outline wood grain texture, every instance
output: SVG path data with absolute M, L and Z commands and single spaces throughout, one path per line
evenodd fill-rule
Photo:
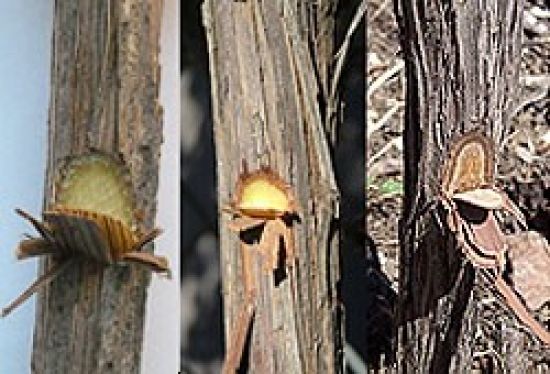
M 60 0 L 55 2 L 52 48 L 51 91 L 49 118 L 48 154 L 45 190 L 45 209 L 52 201 L 52 190 L 55 171 L 66 156 L 86 153 L 90 149 L 97 149 L 114 155 L 120 154 L 128 165 L 137 197 L 137 206 L 144 214 L 143 229 L 151 229 L 155 215 L 159 157 L 162 138 L 162 111 L 158 101 L 160 70 L 158 62 L 160 23 L 162 1 L 148 0 L 95 1 L 91 0 Z M 146 288 L 149 279 L 145 271 L 138 267 L 104 267 L 87 263 L 81 263 L 68 270 L 40 294 L 37 310 L 32 367 L 32 373 L 137 373 L 140 367 Z
M 510 127 L 510 121 L 515 106 L 520 56 L 523 1 L 416 1 L 397 0 L 395 4 L 406 65 L 407 83 L 407 105 L 405 119 L 405 186 L 404 217 L 400 226 L 401 254 L 398 341 L 399 373 L 417 373 L 470 372 L 472 368 L 475 332 L 481 305 L 473 289 L 477 281 L 470 266 L 462 264 L 456 243 L 446 230 L 441 231 L 430 212 L 422 209 L 437 197 L 441 176 L 441 169 L 453 142 L 459 135 L 471 131 L 477 131 L 486 135 L 495 142 L 498 162 L 498 147 Z
M 252 332 L 250 356 L 246 358 L 249 372 L 266 373 L 332 373 L 341 370 L 341 329 L 337 301 L 336 283 L 339 278 L 339 268 L 337 234 L 330 226 L 337 214 L 337 190 L 334 178 L 325 123 L 323 119 L 321 102 L 326 95 L 328 64 L 334 53 L 329 41 L 333 32 L 330 20 L 334 15 L 336 1 L 323 1 L 319 10 L 307 1 L 259 1 L 207 0 L 202 11 L 209 44 L 218 181 L 218 201 L 220 208 L 231 200 L 241 168 L 241 160 L 246 160 L 251 171 L 267 164 L 290 184 L 300 207 L 301 222 L 295 226 L 297 264 L 278 284 L 272 274 L 266 274 L 256 260 L 251 260 L 258 298 Z M 220 251 L 223 283 L 224 313 L 227 345 L 244 297 L 240 244 L 237 235 L 228 228 L 230 216 L 220 213 Z M 313 50 L 309 40 L 318 40 Z M 318 21 L 323 27 L 312 27 Z

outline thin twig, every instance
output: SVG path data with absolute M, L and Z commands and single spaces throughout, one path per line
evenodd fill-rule
M 367 94 L 367 99 L 379 88 L 381 87 L 404 68 L 404 61 L 400 58 L 393 67 L 389 69 L 379 77 L 372 82 L 373 83 L 368 85 Z
M 350 47 L 351 39 L 365 14 L 367 9 L 367 0 L 363 0 L 359 6 L 351 22 L 341 46 L 335 56 L 336 62 L 332 81 L 331 83 L 329 99 L 329 117 L 335 109 L 333 104 L 335 103 L 337 89 L 349 48 Z
M 385 0 L 377 9 L 372 15 L 372 16 L 368 18 L 368 20 L 369 24 L 377 18 L 386 8 L 391 2 L 390 0 Z
M 367 126 L 367 137 L 370 137 L 372 133 L 378 130 L 384 126 L 398 110 L 402 107 L 402 104 L 403 103 L 399 102 L 396 104 L 387 111 L 384 114 L 380 120 L 379 120 L 371 126 Z
M 402 138 L 403 137 L 399 136 L 390 141 L 384 145 L 381 150 L 376 153 L 368 160 L 367 164 L 367 168 L 370 169 L 374 162 L 390 150 L 391 147 L 394 146 L 399 147 L 399 144 L 402 143 Z

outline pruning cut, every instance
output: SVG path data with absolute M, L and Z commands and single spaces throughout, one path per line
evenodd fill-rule
M 494 182 L 495 162 L 494 145 L 491 139 L 479 133 L 473 132 L 463 135 L 453 143 L 442 173 L 440 200 L 446 213 L 448 227 L 453 233 L 463 253 L 473 266 L 487 274 L 497 291 L 520 321 L 529 327 L 532 332 L 546 345 L 550 345 L 550 333 L 535 319 L 514 288 L 503 277 L 510 235 L 505 235 L 501 229 L 496 213 L 507 213 L 513 215 L 522 228 L 526 228 L 525 218 L 519 209 L 506 194 L 495 187 Z
M 228 350 L 222 371 L 225 374 L 234 373 L 238 370 L 255 313 L 256 293 L 253 281 L 250 256 L 252 251 L 260 255 L 264 273 L 271 274 L 283 265 L 281 259 L 285 258 L 284 265 L 290 267 L 294 265 L 296 258 L 292 228 L 293 222 L 298 219 L 298 207 L 290 186 L 269 168 L 264 167 L 249 174 L 245 164 L 244 169 L 238 180 L 233 200 L 223 209 L 232 216 L 228 227 L 239 234 L 243 266 L 242 275 L 245 292 L 244 301 L 234 326 Z M 248 243 L 242 236 L 247 233 L 253 233 L 252 244 Z
M 54 187 L 54 203 L 43 213 L 42 222 L 20 209 L 16 209 L 16 213 L 31 223 L 40 236 L 36 237 L 28 237 L 20 242 L 16 250 L 16 256 L 18 260 L 39 256 L 51 256 L 54 260 L 53 265 L 13 302 L 1 311 L 1 317 L 6 316 L 34 293 L 57 277 L 64 269 L 77 260 L 90 261 L 106 265 L 134 263 L 144 266 L 155 272 L 171 275 L 167 259 L 141 250 L 145 245 L 155 239 L 162 231 L 157 228 L 144 232 L 138 230 L 139 216 L 135 207 L 135 200 L 129 174 L 123 163 L 106 154 L 95 152 L 89 154 L 68 159 L 58 171 Z
M 291 227 L 293 222 L 298 216 L 298 208 L 289 185 L 269 168 L 262 168 L 252 173 L 245 172 L 240 176 L 237 184 L 235 197 L 225 210 L 233 216 L 228 228 L 236 232 L 244 232 L 256 228 L 262 228 L 261 233 L 258 239 L 258 251 L 263 258 L 265 272 L 271 272 L 277 269 L 279 265 L 281 238 L 283 245 L 283 254 L 286 259 L 286 266 L 292 266 L 295 260 L 295 254 Z

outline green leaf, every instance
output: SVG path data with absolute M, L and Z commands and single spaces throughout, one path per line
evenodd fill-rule
M 387 195 L 402 195 L 404 190 L 403 188 L 403 184 L 401 181 L 393 179 L 386 179 L 380 186 L 380 194 L 384 196 Z

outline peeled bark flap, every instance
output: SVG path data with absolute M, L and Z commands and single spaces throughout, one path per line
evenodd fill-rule
M 46 208 L 51 202 L 54 173 L 65 156 L 85 153 L 90 149 L 96 149 L 122 157 L 129 167 L 137 199 L 137 207 L 143 214 L 143 228 L 151 228 L 155 217 L 158 180 L 158 166 L 162 136 L 162 110 L 158 101 L 160 70 L 158 62 L 162 1 L 152 0 L 78 0 L 57 0 L 55 4 L 52 56 L 47 173 L 45 186 Z M 91 263 L 83 263 L 68 270 L 39 295 L 32 362 L 32 373 L 48 374 L 69 373 L 137 373 L 140 367 L 146 290 L 149 280 L 146 271 L 134 266 L 105 268 Z M 49 261 L 44 261 L 44 266 L 49 266 Z

